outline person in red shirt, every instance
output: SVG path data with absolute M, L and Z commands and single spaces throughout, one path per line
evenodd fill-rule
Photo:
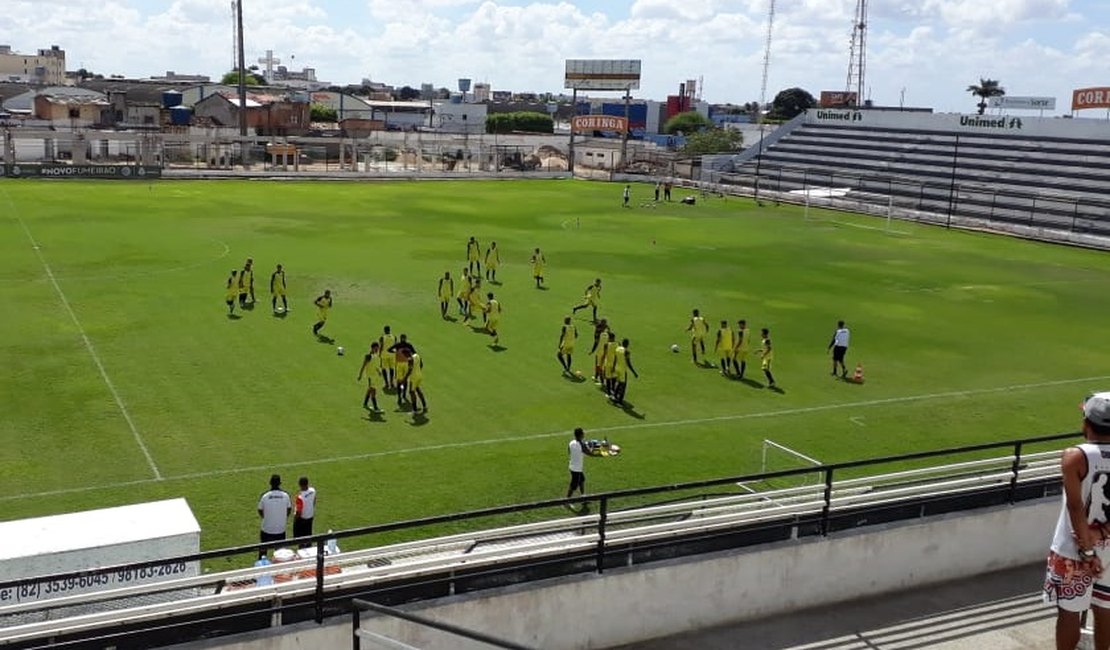
M 295 499 L 293 526 L 293 538 L 312 536 L 313 522 L 315 514 L 317 493 L 315 488 L 310 486 L 308 477 L 302 476 L 299 480 L 299 491 Z M 310 544 L 302 543 L 301 547 L 306 547 Z

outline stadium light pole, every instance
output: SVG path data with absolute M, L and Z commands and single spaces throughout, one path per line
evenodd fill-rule
M 241 139 L 241 162 L 244 168 L 249 167 L 248 156 L 248 146 L 246 139 L 248 126 L 247 117 L 246 92 L 246 84 L 245 80 L 246 70 L 244 47 L 243 6 L 242 0 L 237 0 L 236 7 L 236 29 L 238 49 L 238 69 L 239 123 Z

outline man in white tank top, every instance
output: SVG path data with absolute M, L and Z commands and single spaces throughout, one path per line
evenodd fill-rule
M 1083 403 L 1083 430 L 1086 442 L 1063 451 L 1061 471 L 1064 490 L 1063 503 L 1050 550 L 1044 590 L 1045 602 L 1057 605 L 1056 646 L 1058 650 L 1074 650 L 1080 639 L 1081 614 L 1091 608 L 1094 614 L 1096 650 L 1110 650 L 1110 575 L 1103 576 L 1104 565 L 1110 557 L 1110 422 L 1110 391 L 1090 395 Z

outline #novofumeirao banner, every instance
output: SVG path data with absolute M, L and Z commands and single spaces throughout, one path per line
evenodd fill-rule
M 13 178 L 23 177 L 42 178 L 86 178 L 109 179 L 142 179 L 157 178 L 161 176 L 162 168 L 154 166 L 115 165 L 68 165 L 46 164 L 40 165 L 14 164 L 7 167 L 7 176 Z

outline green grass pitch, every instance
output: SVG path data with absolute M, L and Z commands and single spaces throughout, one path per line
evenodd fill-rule
M 1110 260 L 1105 253 L 895 222 L 888 233 L 880 219 L 784 206 L 757 207 L 748 199 L 701 198 L 697 205 L 640 206 L 651 188 L 634 185 L 633 209 L 620 208 L 621 185 L 575 181 L 338 183 L 204 182 L 113 183 L 8 181 L 1 184 L 0 317 L 0 471 L 6 478 L 4 520 L 185 495 L 203 526 L 205 548 L 255 541 L 257 534 L 256 500 L 272 471 L 282 472 L 289 490 L 304 473 L 321 489 L 318 531 L 563 495 L 567 438 L 575 425 L 623 445 L 622 457 L 589 462 L 590 492 L 758 471 L 761 440 L 768 437 L 826 462 L 1075 430 L 1084 393 L 1109 387 Z M 593 384 L 564 379 L 554 355 L 561 320 L 594 277 L 604 278 L 602 313 L 628 339 L 641 377 L 629 386 L 630 409 L 611 407 Z M 772 329 L 780 394 L 691 365 L 684 327 L 696 306 L 715 327 L 721 317 Z M 435 287 L 444 271 L 459 275 L 469 235 L 498 242 L 504 261 L 494 290 L 504 306 L 502 352 L 490 350 L 488 337 L 439 318 Z M 356 376 L 363 351 L 386 323 L 409 336 L 425 359 L 429 417 L 419 422 L 383 395 L 384 420 L 368 420 Z M 255 258 L 259 308 L 229 321 L 223 302 L 225 278 L 249 256 Z M 838 317 L 853 329 L 848 364 L 863 363 L 868 380 L 861 386 L 831 379 L 826 347 Z M 313 297 L 330 287 L 336 302 L 325 331 L 349 351 L 343 357 L 311 335 Z M 271 316 L 268 275 L 279 261 L 287 268 L 292 311 L 284 319 Z M 534 289 L 527 257 L 539 245 L 548 259 L 547 291 Z M 574 365 L 590 375 L 590 364 L 580 344 Z M 588 339 L 591 326 L 579 312 L 579 335 Z M 758 366 L 748 376 L 763 383 Z

